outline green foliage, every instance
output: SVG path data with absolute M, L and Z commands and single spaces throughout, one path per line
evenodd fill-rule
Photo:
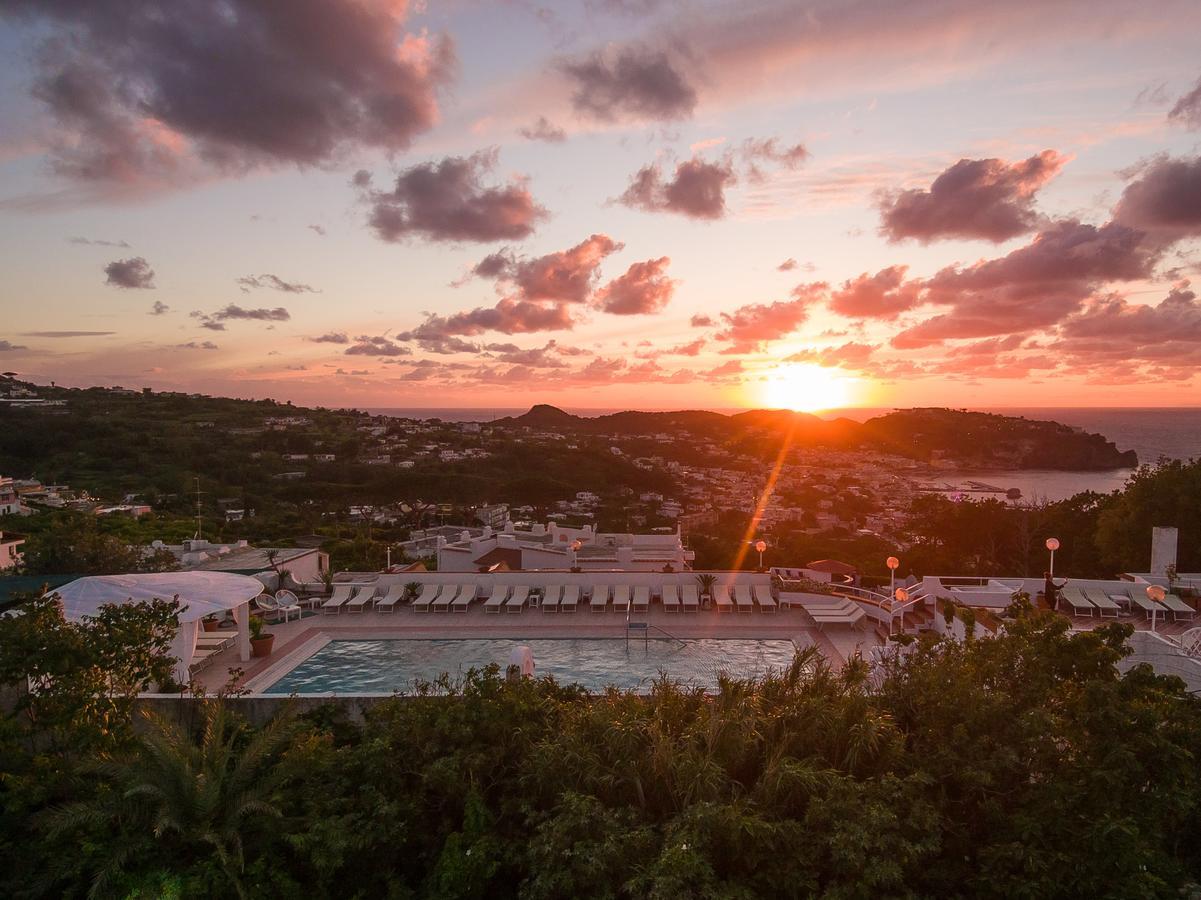
M 157 550 L 149 552 L 117 535 L 104 532 L 94 515 L 74 512 L 57 512 L 33 517 L 26 521 L 35 527 L 27 530 L 28 537 L 24 550 L 24 570 L 32 574 L 118 574 L 134 572 L 157 572 L 168 571 L 176 567 L 176 560 L 168 550 Z
M 73 746 L 77 751 L 112 746 L 128 735 L 132 704 L 138 692 L 171 679 L 174 660 L 167 655 L 178 627 L 179 602 L 156 600 L 148 604 L 105 605 L 95 616 L 78 623 L 64 619 L 59 601 L 54 597 L 30 597 L 18 607 L 18 614 L 0 617 L 0 685 L 30 684 L 30 690 L 23 692 L 14 705 L 13 719 L 26 734 L 54 747 Z
M 107 897 L 110 884 L 123 882 L 129 869 L 144 868 L 146 858 L 172 860 L 185 864 L 195 882 L 216 881 L 220 894 L 231 890 L 243 898 L 250 895 L 244 882 L 246 840 L 271 836 L 265 820 L 279 820 L 283 815 L 274 800 L 287 771 L 276 762 L 290 740 L 291 725 L 284 717 L 250 735 L 220 701 L 206 707 L 199 743 L 172 722 L 157 716 L 147 716 L 146 728 L 132 751 L 121 756 L 105 755 L 83 767 L 99 781 L 90 798 L 53 807 L 37 818 L 37 825 L 52 839 L 109 829 L 121 836 L 108 845 L 109 853 L 94 876 L 88 896 Z M 217 872 L 216 879 L 205 870 L 210 866 Z
M 1196 501 L 1201 495 L 1201 459 L 1185 462 L 1177 460 L 1163 461 L 1157 466 L 1140 466 L 1130 478 L 1123 492 L 1099 516 L 1096 528 L 1097 546 L 1116 571 L 1145 571 L 1149 568 L 1151 531 L 1154 526 L 1169 525 L 1180 529 L 1178 567 L 1185 571 L 1201 570 L 1201 505 Z
M 968 642 L 918 640 L 870 683 L 861 659 L 833 672 L 810 650 L 787 670 L 755 682 L 726 677 L 713 695 L 662 680 L 642 696 L 612 690 L 593 697 L 546 679 L 505 682 L 496 667 L 420 686 L 416 696 L 381 701 L 355 726 L 329 708 L 253 731 L 211 706 L 198 739 L 156 720 L 139 739 L 113 746 L 94 764 L 65 747 L 58 763 L 74 771 L 47 794 L 40 779 L 10 777 L 20 754 L 0 755 L 8 823 L 0 849 L 0 894 L 24 897 L 82 894 L 98 877 L 104 894 L 150 896 L 158 889 L 188 896 L 514 898 L 980 896 L 1175 897 L 1201 874 L 1195 835 L 1201 822 L 1201 701 L 1143 666 L 1118 675 L 1130 628 L 1119 624 L 1073 634 L 1063 619 L 1015 602 L 1002 636 Z M 15 829 L 34 822 L 40 839 L 19 841 Z
M 1086 492 L 1056 503 L 1016 507 L 994 500 L 953 502 L 940 494 L 919 495 L 909 510 L 905 531 L 912 544 L 903 555 L 903 570 L 922 573 L 936 572 L 969 575 L 1041 575 L 1049 564 L 1043 541 L 1053 535 L 1062 542 L 1055 559 L 1056 576 L 1099 577 L 1149 569 L 1151 528 L 1161 524 L 1180 528 L 1179 566 L 1185 570 L 1201 569 L 1201 508 L 1194 499 L 1201 494 L 1201 459 L 1188 462 L 1172 461 L 1136 469 L 1123 490 L 1106 496 Z

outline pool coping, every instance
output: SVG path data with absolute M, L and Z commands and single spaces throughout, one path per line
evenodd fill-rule
M 264 690 L 290 673 L 333 641 L 369 640 L 373 641 L 396 640 L 424 641 L 441 640 L 511 640 L 535 642 L 548 640 L 563 641 L 589 640 L 604 641 L 622 640 L 626 635 L 594 635 L 582 636 L 578 634 L 563 636 L 540 635 L 536 637 L 497 635 L 484 636 L 476 634 L 469 637 L 441 635 L 380 635 L 378 630 L 365 630 L 360 634 L 342 634 L 332 635 L 323 630 L 314 633 L 302 635 L 290 642 L 288 652 L 259 671 L 245 682 L 240 694 L 245 697 L 281 700 L 294 697 L 300 699 L 367 698 L 410 698 L 418 695 L 397 690 L 385 692 L 357 691 L 344 691 L 269 693 Z M 823 649 L 808 631 L 802 631 L 800 636 L 696 638 L 690 640 L 789 641 L 797 653 L 814 646 Z M 584 688 L 590 693 L 602 693 L 606 688 L 594 689 Z M 682 640 L 677 638 L 662 637 L 649 640 Z M 358 632 L 358 628 L 341 630 Z M 578 682 L 563 682 L 570 685 Z

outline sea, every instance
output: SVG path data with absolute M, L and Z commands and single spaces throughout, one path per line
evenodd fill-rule
M 1121 450 L 1135 450 L 1141 463 L 1153 464 L 1161 459 L 1184 460 L 1201 457 L 1201 407 L 1168 408 L 1036 407 L 992 407 L 971 410 L 1059 422 L 1089 432 L 1101 433 Z M 1024 502 L 1035 500 L 1056 501 L 1087 490 L 1105 493 L 1121 488 L 1131 473 L 1130 468 L 1096 472 L 1071 472 L 1044 470 L 1003 471 L 964 469 L 940 474 L 938 481 L 947 483 L 949 491 L 962 489 L 972 481 L 1006 489 L 1019 488 Z M 419 419 L 439 419 L 458 422 L 485 422 L 509 416 L 519 416 L 529 409 L 523 408 L 376 408 L 366 410 L 374 414 Z M 861 408 L 825 410 L 816 414 L 828 419 L 843 417 L 861 421 L 891 412 L 894 408 Z M 617 409 L 591 408 L 566 408 L 567 412 L 583 416 L 598 416 L 621 411 Z M 724 414 L 737 413 L 739 409 L 717 409 Z

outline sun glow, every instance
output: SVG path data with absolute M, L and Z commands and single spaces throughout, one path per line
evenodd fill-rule
M 762 396 L 765 403 L 771 407 L 810 412 L 854 405 L 858 398 L 857 380 L 830 368 L 811 364 L 789 364 L 778 366 L 767 375 L 762 387 Z

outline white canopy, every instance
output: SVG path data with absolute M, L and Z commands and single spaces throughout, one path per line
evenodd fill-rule
M 181 623 L 191 622 L 213 613 L 223 613 L 245 604 L 263 591 L 263 583 L 253 577 L 223 572 L 192 571 L 186 572 L 92 576 L 80 578 L 51 591 L 63 600 L 66 619 L 76 620 L 97 614 L 101 605 L 129 603 L 179 597 L 182 607 L 179 618 Z

